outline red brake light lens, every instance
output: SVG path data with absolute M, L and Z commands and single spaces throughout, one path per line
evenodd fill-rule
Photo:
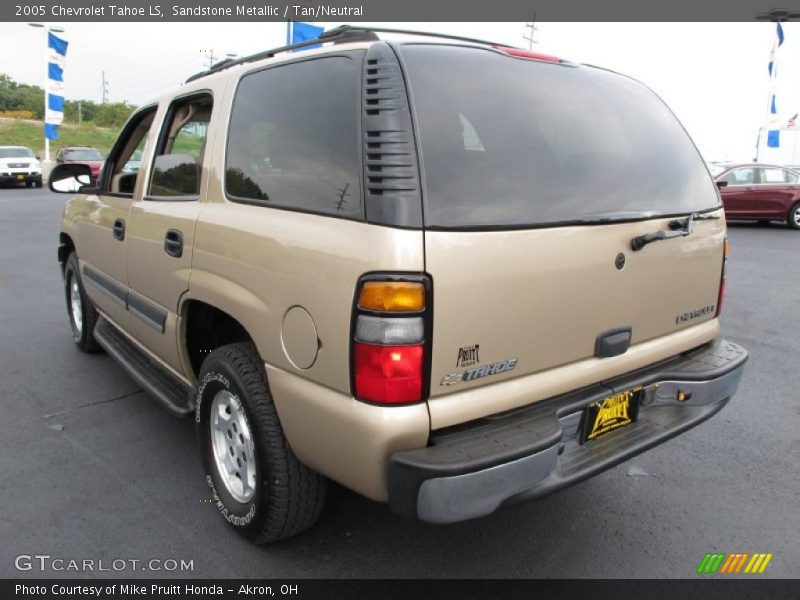
M 495 46 L 495 48 L 511 56 L 519 58 L 536 60 L 555 63 L 559 63 L 563 61 L 559 58 L 554 56 L 534 52 L 512 47 Z
M 354 364 L 355 394 L 359 399 L 384 404 L 399 404 L 419 401 L 422 394 L 424 348 L 422 344 L 402 346 L 384 346 L 355 342 L 354 347 Z

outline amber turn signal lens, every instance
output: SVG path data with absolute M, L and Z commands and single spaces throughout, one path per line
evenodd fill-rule
M 384 312 L 407 312 L 420 311 L 425 308 L 425 289 L 423 284 L 414 282 L 384 282 L 368 281 L 363 284 L 359 296 L 358 305 L 359 309 Z
M 724 241 L 724 251 L 723 255 L 726 259 L 729 255 L 729 248 L 730 248 L 728 240 L 727 241 L 727 237 Z

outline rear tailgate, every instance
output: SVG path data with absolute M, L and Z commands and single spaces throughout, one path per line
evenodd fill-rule
M 673 114 L 651 90 L 629 78 L 596 68 L 515 58 L 490 49 L 416 44 L 399 47 L 410 90 L 420 150 L 423 185 L 426 269 L 433 281 L 434 296 L 430 412 L 434 429 L 501 411 L 609 378 L 674 355 L 714 338 L 719 330 L 715 317 L 722 269 L 725 224 L 716 187 L 694 145 Z M 621 329 L 631 330 L 630 348 L 619 356 L 605 357 L 595 351 L 599 335 Z M 663 231 L 673 235 L 683 227 L 687 235 L 661 239 L 634 251 L 633 238 Z
M 431 398 L 594 358 L 596 339 L 602 332 L 630 326 L 632 346 L 680 331 L 714 319 L 720 280 L 725 225 L 722 219 L 695 222 L 693 235 L 650 244 L 637 253 L 630 250 L 631 238 L 667 227 L 669 219 L 599 226 L 581 226 L 502 232 L 426 232 L 426 265 L 434 280 L 435 296 Z M 577 387 L 625 372 L 631 366 L 625 361 L 608 357 L 579 365 L 572 379 Z M 490 375 L 478 373 L 476 378 L 448 385 L 448 376 L 515 358 L 514 368 Z M 673 343 L 662 345 L 659 351 L 663 359 L 686 350 L 684 337 L 675 337 Z M 617 360 L 612 376 L 601 362 Z M 626 256 L 622 270 L 617 268 L 617 255 Z M 431 402 L 432 414 L 436 411 L 435 402 Z

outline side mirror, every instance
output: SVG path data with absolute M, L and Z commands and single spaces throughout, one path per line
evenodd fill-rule
M 717 187 L 720 189 L 727 186 L 728 184 L 728 182 L 727 181 L 719 180 L 716 182 Z
M 38 155 L 35 155 L 36 160 L 39 161 L 41 160 L 40 155 L 36 154 Z
M 81 192 L 83 188 L 88 187 L 92 185 L 91 169 L 87 164 L 67 163 L 55 166 L 51 171 L 48 184 L 50 190 L 57 193 L 70 193 Z

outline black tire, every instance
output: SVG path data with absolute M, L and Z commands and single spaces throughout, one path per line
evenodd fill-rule
M 220 347 L 208 355 L 200 369 L 195 416 L 198 439 L 207 481 L 214 501 L 223 517 L 238 532 L 258 544 L 266 544 L 296 535 L 312 526 L 318 519 L 323 509 L 326 495 L 326 479 L 301 463 L 293 452 L 284 435 L 269 389 L 263 363 L 252 343 L 237 343 Z M 253 443 L 252 452 L 255 478 L 251 498 L 247 498 L 242 489 L 230 490 L 227 481 L 231 478 L 220 471 L 219 461 L 214 454 L 214 436 L 219 435 L 219 426 L 214 427 L 211 413 L 215 398 L 219 399 L 216 409 L 231 415 L 231 405 L 241 419 L 241 408 L 219 401 L 222 397 L 234 398 L 233 403 L 240 403 Z M 249 450 L 240 431 L 234 426 L 226 431 L 231 443 L 223 435 L 217 438 L 226 461 L 225 448 L 228 444 L 231 456 L 245 460 Z M 244 501 L 234 498 L 233 493 L 239 492 Z M 235 476 L 241 482 L 242 478 L 237 470 Z M 242 446 L 238 446 L 237 437 L 241 438 Z
M 73 251 L 67 259 L 64 270 L 64 282 L 67 311 L 74 342 L 82 351 L 89 353 L 99 352 L 101 348 L 94 337 L 94 329 L 98 318 L 98 314 L 86 295 L 80 274 L 77 256 Z M 79 303 L 80 307 L 81 322 L 77 323 L 73 309 L 73 283 L 77 286 L 77 296 L 74 301 Z
M 37 180 L 35 183 L 35 187 L 37 188 L 41 188 L 43 187 L 43 183 L 42 180 Z
M 794 229 L 800 229 L 800 203 L 797 203 L 790 209 L 787 218 L 787 227 Z

